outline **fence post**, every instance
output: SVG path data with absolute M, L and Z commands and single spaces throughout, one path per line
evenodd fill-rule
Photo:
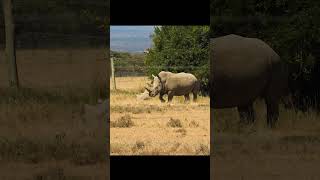
M 116 90 L 116 85 L 115 72 L 114 63 L 114 59 L 115 58 L 111 57 L 111 75 L 113 83 L 113 89 Z
M 3 0 L 3 10 L 5 22 L 5 45 L 5 54 L 8 67 L 9 83 L 10 87 L 19 88 L 19 82 L 18 77 L 16 60 L 15 43 L 15 37 L 14 22 L 12 10 L 13 10 L 12 5 L 12 0 Z

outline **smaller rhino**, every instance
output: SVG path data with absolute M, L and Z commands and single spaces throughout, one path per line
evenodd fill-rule
M 200 89 L 200 83 L 197 79 L 193 74 L 181 72 L 182 73 L 174 73 L 163 71 L 162 71 L 157 75 L 156 76 L 152 74 L 153 79 L 153 83 L 151 88 L 147 87 L 144 88 L 149 92 L 149 97 L 154 97 L 159 94 L 159 98 L 161 102 L 165 102 L 164 98 L 163 100 L 163 95 L 167 94 L 168 96 L 168 102 L 171 102 L 174 96 L 182 96 L 182 94 L 185 98 L 185 102 L 190 100 L 189 94 L 193 92 L 193 101 L 196 102 L 197 100 L 197 95 Z
M 136 96 L 138 100 L 146 100 L 150 99 L 149 93 L 146 89 L 144 92 L 137 95 Z

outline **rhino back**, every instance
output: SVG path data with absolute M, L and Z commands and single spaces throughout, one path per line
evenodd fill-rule
M 174 91 L 175 93 L 175 95 L 184 95 L 191 92 L 196 85 L 198 80 L 197 79 L 194 75 L 187 73 L 178 73 L 170 76 L 169 75 L 165 84 L 165 87 L 167 91 Z
M 232 107 L 243 104 L 246 104 L 258 97 L 264 90 L 267 86 L 271 75 L 270 70 L 272 63 L 277 63 L 277 54 L 265 43 L 259 39 L 247 38 L 235 35 L 229 35 L 209 40 L 211 49 L 210 53 L 211 67 L 211 72 L 212 78 L 210 83 L 212 87 L 211 89 L 213 98 L 213 103 L 216 108 Z

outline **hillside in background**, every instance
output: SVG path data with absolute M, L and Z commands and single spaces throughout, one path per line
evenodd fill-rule
M 115 51 L 130 52 L 142 52 L 146 49 L 151 47 L 152 43 L 150 36 L 153 32 L 154 28 L 154 26 L 111 26 L 110 29 L 110 44 L 111 50 Z

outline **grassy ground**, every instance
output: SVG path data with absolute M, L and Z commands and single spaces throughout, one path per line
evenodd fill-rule
M 106 98 L 107 90 L 106 72 L 107 62 L 97 58 L 92 51 L 98 54 L 99 50 L 91 50 L 75 51 L 84 57 L 66 62 L 62 54 L 67 54 L 69 50 L 30 50 L 17 53 L 17 59 L 21 84 L 22 88 L 18 91 L 7 88 L 7 76 L 5 64 L 1 64 L 0 71 L 0 93 L 1 97 L 0 102 L 0 179 L 55 179 L 59 180 L 78 179 L 106 179 L 109 175 L 108 169 L 107 122 L 106 116 L 96 116 L 85 110 L 85 104 L 95 104 L 98 98 Z M 103 57 L 103 50 L 99 51 Z
M 118 77 L 116 81 L 117 90 L 111 90 L 110 100 L 111 116 L 110 128 L 111 155 L 209 155 L 210 116 L 209 97 L 199 97 L 197 102 L 184 103 L 184 97 L 174 97 L 173 102 L 169 104 L 167 103 L 161 103 L 157 97 L 145 101 L 136 99 L 136 95 L 142 92 L 145 84 L 148 80 L 144 77 Z
M 266 111 L 265 106 L 262 101 L 257 101 L 255 104 L 257 119 L 254 125 L 244 126 L 239 126 L 239 118 L 236 109 L 212 110 L 212 116 L 214 117 L 213 130 L 211 163 L 212 161 L 212 177 L 215 179 L 235 180 L 236 179 L 242 180 L 261 179 L 263 180 L 272 179 L 276 180 L 281 179 L 309 179 L 320 179 L 320 173 L 318 169 L 320 162 L 320 115 L 311 109 L 308 113 L 297 112 L 291 109 L 285 109 L 281 105 L 279 122 L 276 128 L 271 130 L 266 127 Z
M 86 89 L 91 88 L 92 85 L 96 84 L 100 84 L 105 81 L 107 67 L 106 64 L 106 49 L 45 49 L 39 50 L 30 49 L 32 50 L 17 50 L 17 66 L 21 86 L 30 88 L 51 90 L 71 88 Z M 4 52 L 0 50 L 0 87 L 8 87 L 8 78 L 7 67 L 4 60 Z

